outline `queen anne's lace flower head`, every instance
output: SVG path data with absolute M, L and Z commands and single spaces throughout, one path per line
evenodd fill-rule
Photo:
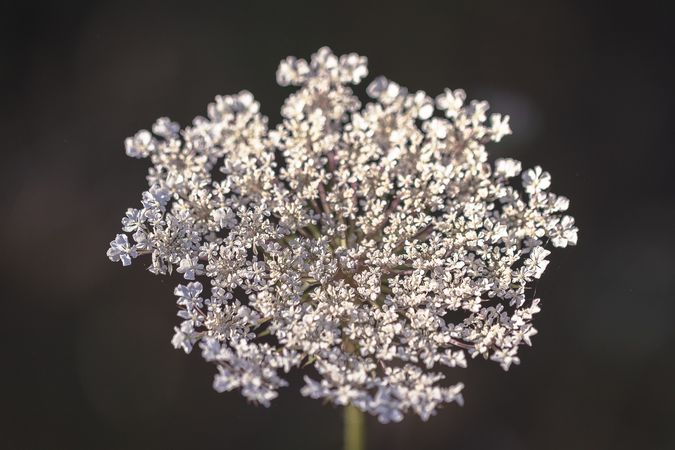
M 466 367 L 468 358 L 483 357 L 496 361 L 506 370 L 519 363 L 518 348 L 536 333 L 531 320 L 539 310 L 539 299 L 528 298 L 530 284 L 542 275 L 548 263 L 545 242 L 559 248 L 577 243 L 574 219 L 566 214 L 568 199 L 550 193 L 551 175 L 538 167 L 521 172 L 521 163 L 509 158 L 489 163 L 485 145 L 511 133 L 508 116 L 489 114 L 487 101 L 467 101 L 464 90 L 446 90 L 434 99 L 422 91 L 413 92 L 383 77 L 376 78 L 365 90 L 375 101 L 363 105 L 350 87 L 368 75 L 366 58 L 352 53 L 338 57 L 324 46 L 308 61 L 290 57 L 281 62 L 276 77 L 281 86 L 298 86 L 281 107 L 283 122 L 271 131 L 251 92 L 216 98 L 202 117 L 183 129 L 167 118 L 159 118 L 150 131 L 142 130 L 124 141 L 127 155 L 152 160 L 140 208 L 127 210 L 122 233 L 112 241 L 107 256 L 126 265 L 139 255 L 151 255 L 150 272 L 169 276 L 174 270 L 188 280 L 174 289 L 182 323 L 175 328 L 172 344 L 188 353 L 197 344 L 204 358 L 218 365 L 213 387 L 219 392 L 237 389 L 249 400 L 268 406 L 286 384 L 283 375 L 295 368 L 306 370 L 304 395 L 358 408 L 377 416 L 381 422 L 400 421 L 409 410 L 426 419 L 444 402 L 462 402 L 462 384 L 443 385 L 443 367 Z

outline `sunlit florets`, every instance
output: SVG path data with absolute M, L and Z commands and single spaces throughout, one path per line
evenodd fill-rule
M 521 163 L 510 158 L 489 162 L 485 146 L 511 133 L 508 116 L 489 114 L 487 101 L 466 101 L 465 91 L 448 89 L 434 99 L 422 91 L 412 92 L 382 76 L 375 79 L 365 91 L 375 101 L 363 105 L 350 87 L 368 75 L 366 58 L 355 54 L 336 56 L 325 46 L 308 61 L 291 57 L 282 61 L 276 74 L 280 86 L 298 86 L 281 107 L 283 122 L 271 131 L 253 96 L 245 90 L 234 96 L 220 96 L 184 130 L 165 117 L 125 141 L 127 155 L 152 161 L 140 208 L 127 210 L 122 233 L 112 242 L 107 256 L 126 265 L 140 255 L 151 255 L 150 272 L 169 276 L 174 270 L 188 281 L 175 288 L 181 324 L 175 328 L 172 345 L 189 353 L 197 344 L 204 358 L 219 366 L 213 385 L 218 392 L 238 389 L 250 400 L 267 406 L 287 384 L 282 375 L 296 367 L 307 372 L 302 394 L 341 405 L 352 404 L 385 422 L 401 420 L 410 410 L 426 420 L 442 403 L 462 402 L 462 384 L 442 385 L 444 367 L 467 367 L 467 358 L 480 356 L 498 362 L 505 370 L 519 362 L 518 348 L 537 332 L 531 323 L 540 303 L 526 294 L 531 283 L 542 275 L 548 263 L 544 242 L 560 248 L 577 243 L 573 217 L 564 214 L 570 201 L 548 192 L 552 177 L 538 166 L 522 172 Z

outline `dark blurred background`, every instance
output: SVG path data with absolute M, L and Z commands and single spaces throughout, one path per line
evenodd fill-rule
M 556 250 L 536 293 L 544 300 L 534 347 L 521 352 L 522 364 L 505 373 L 494 363 L 474 362 L 468 370 L 450 373 L 466 382 L 465 407 L 450 406 L 425 423 L 412 416 L 400 424 L 382 425 L 368 418 L 369 449 L 505 449 L 675 449 L 675 329 L 673 139 L 674 62 L 673 16 L 662 3 L 539 1 L 447 1 L 435 4 L 420 2 L 361 2 L 237 4 L 226 2 L 3 2 L 0 21 L 1 42 L 2 216 L 2 332 L 0 449 L 337 449 L 341 440 L 340 410 L 300 396 L 298 375 L 269 410 L 248 405 L 238 393 L 218 394 L 210 388 L 215 369 L 195 354 L 188 357 L 170 346 L 172 327 L 178 322 L 172 290 L 177 279 L 152 277 L 141 262 L 124 269 L 104 256 L 126 207 L 137 205 L 145 183 L 146 162 L 125 158 L 122 140 L 165 114 L 185 125 L 215 96 L 249 89 L 261 101 L 263 111 L 276 123 L 280 104 L 289 91 L 275 85 L 276 64 L 287 55 L 307 56 L 324 44 L 340 53 L 356 51 L 369 57 L 371 75 L 383 74 L 412 89 L 436 95 L 445 87 L 466 89 L 470 98 L 488 99 L 496 112 L 511 113 L 514 135 L 489 148 L 492 157 L 514 156 L 529 166 L 538 163 L 553 173 L 553 191 L 570 197 L 580 231 L 579 247 Z

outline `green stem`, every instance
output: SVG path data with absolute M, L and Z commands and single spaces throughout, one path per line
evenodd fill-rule
M 344 450 L 365 450 L 365 432 L 364 415 L 362 411 L 352 405 L 348 405 L 344 407 Z
M 320 239 L 321 237 L 321 233 L 319 229 L 316 225 L 312 224 L 308 224 L 307 227 L 314 237 L 316 239 Z

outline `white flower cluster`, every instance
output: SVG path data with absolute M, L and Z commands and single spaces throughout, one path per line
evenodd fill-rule
M 147 190 L 142 194 L 141 207 L 127 210 L 122 233 L 110 243 L 109 258 L 126 266 L 139 255 L 151 255 L 150 272 L 165 275 L 175 270 L 189 281 L 175 288 L 181 323 L 175 330 L 172 344 L 188 353 L 198 344 L 204 358 L 218 365 L 213 388 L 220 392 L 238 389 L 249 400 L 268 406 L 287 382 L 281 377 L 295 367 L 307 370 L 302 394 L 342 405 L 352 404 L 385 422 L 400 421 L 409 410 L 426 420 L 444 402 L 462 402 L 462 383 L 443 386 L 443 367 L 467 367 L 467 358 L 484 357 L 498 362 L 505 370 L 519 362 L 518 349 L 536 333 L 531 321 L 539 309 L 539 300 L 527 297 L 531 283 L 542 275 L 548 263 L 544 242 L 560 248 L 577 243 L 574 219 L 566 214 L 569 199 L 549 193 L 550 175 L 539 167 L 522 172 L 520 162 L 506 158 L 490 163 L 484 145 L 511 133 L 508 116 L 489 114 L 485 101 L 466 102 L 464 90 L 447 90 L 434 99 L 422 91 L 412 92 L 383 77 L 376 78 L 365 90 L 374 101 L 363 106 L 351 88 L 368 74 L 366 58 L 355 54 L 337 56 L 323 47 L 309 61 L 290 57 L 281 62 L 277 74 L 278 84 L 298 86 L 282 106 L 283 123 L 271 130 L 250 92 L 216 97 L 207 114 L 183 129 L 165 117 L 125 141 L 128 156 L 151 159 Z

